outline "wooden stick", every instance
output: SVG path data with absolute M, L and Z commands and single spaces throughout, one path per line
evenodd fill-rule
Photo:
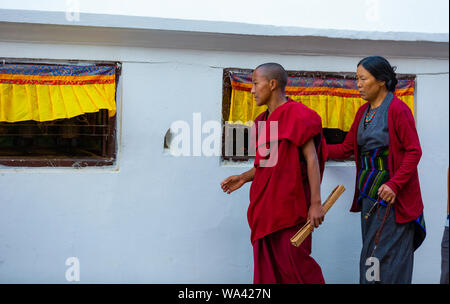
M 290 240 L 292 244 L 293 245 L 297 247 L 305 240 L 314 229 L 309 220 L 305 223 L 305 224 Z M 345 190 L 345 187 L 342 185 L 338 185 L 330 194 L 323 204 L 324 213 L 326 214 L 340 196 Z

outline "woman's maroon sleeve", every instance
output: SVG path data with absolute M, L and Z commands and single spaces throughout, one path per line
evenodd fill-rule
M 355 119 L 351 127 L 344 140 L 342 144 L 327 145 L 328 155 L 328 159 L 346 159 L 353 155 L 355 151 L 354 150 L 354 143 L 359 121 L 357 123 L 357 119 Z M 357 114 L 356 117 L 358 116 Z
M 401 147 L 405 152 L 402 162 L 396 170 L 394 175 L 389 180 L 386 184 L 388 186 L 396 193 L 408 182 L 413 174 L 416 170 L 421 157 L 422 153 L 418 135 L 415 125 L 414 118 L 409 108 L 400 111 L 395 117 L 395 130 L 399 140 Z

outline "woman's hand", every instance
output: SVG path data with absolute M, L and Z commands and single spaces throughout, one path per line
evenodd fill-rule
M 382 184 L 378 190 L 378 196 L 383 200 L 391 204 L 393 204 L 395 201 L 396 197 L 396 193 L 389 187 L 385 184 Z

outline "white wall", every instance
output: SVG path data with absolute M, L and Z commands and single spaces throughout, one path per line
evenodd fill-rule
M 120 143 L 117 168 L 52 169 L 0 168 L 0 283 L 65 283 L 66 258 L 74 256 L 80 259 L 81 283 L 251 283 L 253 270 L 250 234 L 246 218 L 249 185 L 230 195 L 223 194 L 219 185 L 221 179 L 247 169 L 222 165 L 218 157 L 172 157 L 163 151 L 163 137 L 174 120 L 192 121 L 192 112 L 201 112 L 203 120 L 221 120 L 222 84 L 222 69 L 228 67 L 253 68 L 262 62 L 277 61 L 290 70 L 354 71 L 359 58 L 315 56 L 284 56 L 275 54 L 218 52 L 72 45 L 48 45 L 37 43 L 0 43 L 0 57 L 99 60 L 118 60 L 124 62 L 118 101 L 120 108 L 118 112 Z M 390 61 L 398 67 L 398 73 L 417 73 L 417 125 L 424 153 L 419 168 L 428 232 L 428 236 L 415 258 L 414 283 L 438 283 L 440 274 L 440 244 L 446 211 L 446 185 L 448 161 L 448 60 L 394 59 Z M 313 255 L 322 267 L 326 282 L 331 283 L 358 283 L 359 256 L 361 242 L 359 214 L 349 213 L 354 187 L 355 167 L 327 164 L 321 194 L 324 198 L 337 184 L 344 183 L 347 190 L 326 217 L 325 223 L 313 235 Z

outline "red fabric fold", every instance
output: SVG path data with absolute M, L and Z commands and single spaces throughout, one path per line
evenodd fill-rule
M 321 268 L 317 263 L 310 255 L 311 253 L 312 239 L 311 235 L 306 238 L 302 244 L 298 247 L 291 245 L 290 238 L 301 228 L 301 224 L 287 229 L 282 230 L 255 241 L 253 245 L 254 261 L 255 266 L 254 271 L 254 284 L 325 284 Z
M 257 144 L 255 162 L 256 172 L 250 190 L 250 203 L 247 214 L 249 225 L 251 229 L 251 242 L 282 229 L 294 226 L 306 221 L 310 202 L 310 193 L 305 164 L 301 160 L 301 152 L 300 147 L 313 137 L 315 140 L 321 175 L 322 175 L 326 158 L 326 144 L 322 132 L 321 118 L 317 113 L 303 105 L 292 100 L 288 100 L 285 104 L 278 107 L 268 118 L 266 111 L 256 118 L 252 130 L 252 145 Z M 270 122 L 278 122 L 278 133 L 270 132 Z M 261 151 L 261 147 L 267 147 L 271 147 L 270 152 L 265 156 Z

